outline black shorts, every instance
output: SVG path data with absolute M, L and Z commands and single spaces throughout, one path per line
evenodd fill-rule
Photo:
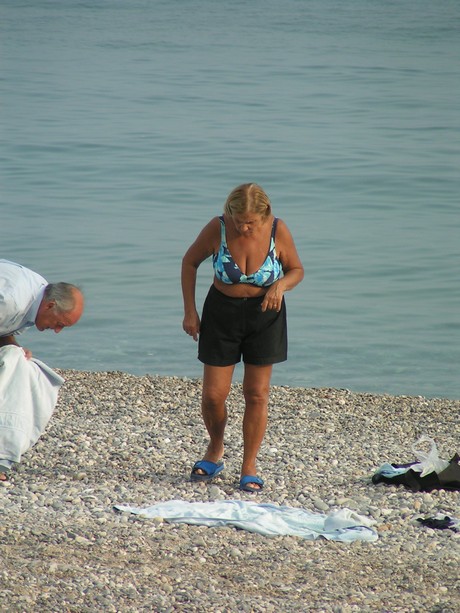
M 240 362 L 242 355 L 244 363 L 256 365 L 267 365 L 285 361 L 287 357 L 287 335 L 286 308 L 284 298 L 280 312 L 269 310 L 262 312 L 261 306 L 264 296 L 252 298 L 233 298 L 225 295 L 212 285 L 204 303 L 200 329 L 198 349 L 198 359 L 205 364 L 215 366 L 228 366 Z

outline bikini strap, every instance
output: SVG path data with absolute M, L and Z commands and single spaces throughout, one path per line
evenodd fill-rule
M 226 234 L 224 217 L 222 214 L 219 218 L 221 226 L 221 244 L 225 246 L 227 245 L 226 240 Z

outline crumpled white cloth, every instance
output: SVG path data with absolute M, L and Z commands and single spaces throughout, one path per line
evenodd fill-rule
M 260 504 L 246 501 L 232 500 L 205 502 L 190 502 L 179 500 L 171 500 L 144 508 L 140 508 L 123 505 L 114 505 L 117 511 L 128 512 L 148 518 L 161 517 L 169 522 L 213 526 L 223 526 L 228 525 L 266 536 L 289 535 L 298 536 L 308 540 L 314 540 L 319 537 L 335 541 L 351 542 L 357 540 L 374 541 L 378 539 L 378 533 L 371 527 L 375 522 L 346 508 L 330 512 L 328 515 L 309 512 L 303 509 L 266 503 Z
M 21 455 L 36 443 L 38 439 L 44 431 L 56 406 L 59 389 L 64 382 L 63 378 L 42 362 L 34 358 L 26 359 L 23 349 L 13 345 L 8 345 L 0 348 L 0 460 L 8 460 L 12 462 L 20 462 Z

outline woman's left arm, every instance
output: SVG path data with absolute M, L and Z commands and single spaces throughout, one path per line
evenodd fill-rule
M 262 312 L 268 309 L 278 311 L 281 309 L 284 292 L 291 290 L 303 280 L 304 276 L 304 269 L 300 259 L 292 236 L 286 224 L 279 218 L 276 233 L 276 248 L 278 257 L 282 263 L 284 275 L 269 287 L 262 303 Z

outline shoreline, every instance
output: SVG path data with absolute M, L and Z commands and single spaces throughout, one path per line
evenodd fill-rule
M 201 380 L 173 376 L 131 375 L 126 373 L 58 370 L 65 380 L 54 415 L 37 445 L 26 453 L 8 485 L 0 486 L 0 569 L 2 573 L 0 600 L 9 603 L 9 611 L 39 610 L 44 611 L 120 610 L 141 611 L 399 611 L 432 610 L 447 612 L 459 610 L 458 571 L 460 560 L 460 533 L 423 527 L 416 519 L 440 513 L 460 517 L 459 492 L 441 490 L 417 494 L 398 486 L 373 485 L 369 478 L 383 462 L 414 462 L 411 445 L 424 433 L 436 441 L 441 458 L 450 459 L 458 450 L 460 401 L 362 393 L 334 389 L 272 386 L 267 433 L 260 452 L 258 467 L 267 487 L 257 496 L 237 490 L 242 449 L 241 430 L 243 407 L 240 383 L 233 384 L 229 399 L 224 473 L 209 484 L 188 482 L 191 467 L 205 450 L 206 438 L 200 414 Z M 376 542 L 338 543 L 321 539 L 310 541 L 291 536 L 267 537 L 237 529 L 179 525 L 114 512 L 113 504 L 143 506 L 174 499 L 189 501 L 242 500 L 304 508 L 319 513 L 346 507 L 374 521 L 379 538 Z
M 345 387 L 336 387 L 327 385 L 323 386 L 310 386 L 288 383 L 275 383 L 271 382 L 270 388 L 280 388 L 292 390 L 299 390 L 319 392 L 323 390 L 331 390 L 337 392 L 341 391 L 359 396 L 370 396 L 386 398 L 407 398 L 420 399 L 428 401 L 441 401 L 449 403 L 455 403 L 460 402 L 460 398 L 440 395 L 428 395 L 406 392 L 377 391 L 373 390 L 357 389 Z M 139 379 L 146 378 L 156 379 L 177 380 L 187 382 L 201 382 L 203 373 L 194 375 L 150 373 L 148 372 L 139 373 L 116 369 L 112 370 L 85 370 L 77 368 L 62 368 L 55 366 L 49 366 L 63 377 L 66 373 L 70 373 L 74 374 L 83 373 L 90 375 L 106 374 L 133 377 Z M 239 372 L 241 380 L 237 380 L 238 375 L 237 373 L 232 385 L 241 385 L 242 381 L 242 371 Z

